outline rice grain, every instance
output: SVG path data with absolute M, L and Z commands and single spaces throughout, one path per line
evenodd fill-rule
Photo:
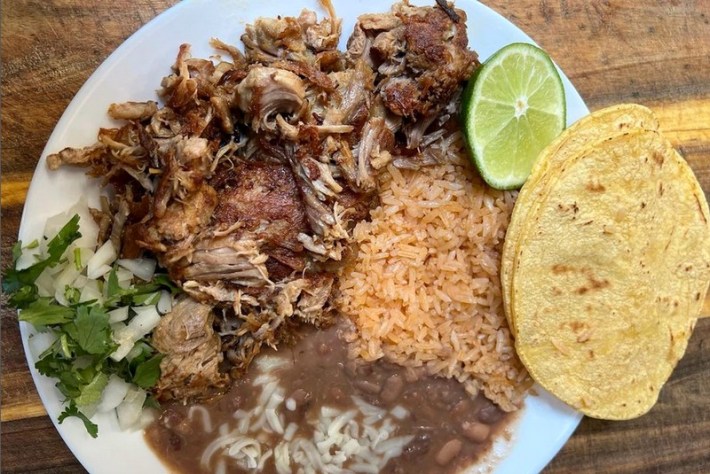
M 409 367 L 425 367 L 431 373 L 463 381 L 469 393 L 476 394 L 480 390 L 507 412 L 520 407 L 524 393 L 532 382 L 515 354 L 512 338 L 503 311 L 499 276 L 500 252 L 516 196 L 516 192 L 492 190 L 482 182 L 461 149 L 461 137 L 454 138 L 446 162 L 416 170 L 400 170 L 391 165 L 379 178 L 380 206 L 370 212 L 371 221 L 359 222 L 352 233 L 357 250 L 341 269 L 336 305 L 354 323 L 355 331 L 351 338 L 352 355 L 371 361 L 384 357 L 393 362 Z

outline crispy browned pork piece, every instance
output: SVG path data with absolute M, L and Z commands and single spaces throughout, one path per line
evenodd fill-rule
M 330 2 L 323 2 L 328 10 L 329 18 L 318 22 L 316 12 L 305 10 L 297 17 L 258 18 L 253 25 L 247 25 L 245 33 L 241 38 L 245 48 L 247 60 L 252 63 L 268 64 L 275 62 L 297 65 L 303 68 L 312 68 L 316 71 L 326 71 L 342 68 L 342 56 L 337 49 L 341 32 L 341 20 L 337 18 Z
M 464 13 L 457 10 L 458 21 L 438 7 L 412 7 L 407 2 L 395 5 L 390 14 L 361 16 L 344 54 L 337 49 L 342 24 L 330 8 L 329 16 L 319 21 L 314 13 L 306 10 L 298 17 L 259 19 L 242 35 L 246 53 L 214 39 L 213 46 L 229 57 L 215 62 L 191 57 L 188 44 L 180 47 L 172 72 L 162 80 L 162 107 L 150 101 L 111 105 L 109 115 L 127 122 L 122 128 L 100 130 L 97 144 L 83 149 L 65 149 L 47 158 L 52 170 L 64 164 L 86 166 L 90 175 L 102 178 L 117 197 L 100 214 L 105 232 L 127 258 L 150 252 L 197 304 L 199 316 L 210 307 L 221 342 L 220 350 L 235 375 L 245 369 L 262 344 L 276 345 L 298 321 L 319 325 L 328 324 L 331 316 L 329 301 L 334 278 L 329 265 L 341 259 L 354 224 L 365 217 L 376 200 L 376 175 L 391 162 L 404 167 L 418 167 L 438 159 L 429 143 L 443 142 L 461 85 L 477 64 L 475 54 L 467 49 Z M 172 362 L 178 360 L 180 365 L 203 364 L 206 352 L 174 352 L 163 324 L 156 333 L 156 348 L 170 355 L 164 362 L 159 392 L 174 398 L 191 397 L 191 380 Z M 184 301 L 165 319 L 174 324 L 211 325 L 211 318 L 184 322 Z M 218 387 L 222 373 L 211 369 L 200 373 Z M 212 358 L 215 337 L 204 331 Z
M 467 48 L 466 13 L 458 9 L 428 8 L 415 7 L 403 2 L 393 6 L 390 14 L 368 14 L 360 17 L 348 42 L 348 61 L 363 60 L 378 73 L 377 88 L 386 108 L 395 115 L 404 119 L 403 129 L 406 135 L 408 149 L 422 146 L 424 132 L 436 121 L 436 130 L 454 113 L 461 83 L 469 78 L 479 64 L 476 53 Z

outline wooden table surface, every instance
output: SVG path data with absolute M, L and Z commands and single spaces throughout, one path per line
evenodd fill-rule
M 575 85 L 591 110 L 622 102 L 636 102 L 651 107 L 660 118 L 662 129 L 695 171 L 707 195 L 710 190 L 710 0 L 515 0 L 489 0 L 485 2 L 532 36 L 556 60 Z M 27 187 L 44 145 L 61 114 L 82 84 L 101 62 L 131 34 L 177 0 L 7 0 L 2 7 L 2 267 L 6 267 L 17 233 Z M 710 472 L 710 319 L 700 319 L 687 351 L 661 395 L 658 403 L 649 414 L 628 422 L 612 422 L 584 419 L 574 435 L 545 471 L 549 473 L 578 472 L 652 472 L 675 473 Z M 2 304 L 2 375 L 1 424 L 2 472 L 84 472 L 53 427 L 40 402 L 25 361 L 14 311 Z M 710 303 L 707 299 L 702 315 L 710 315 Z

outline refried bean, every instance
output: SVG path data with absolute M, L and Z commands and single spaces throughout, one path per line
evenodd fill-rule
M 408 441 L 394 458 L 383 461 L 380 471 L 392 473 L 439 473 L 456 472 L 473 464 L 489 450 L 494 440 L 514 416 L 506 413 L 482 396 L 471 397 L 458 382 L 428 375 L 422 371 L 408 369 L 382 361 L 370 363 L 348 359 L 346 344 L 339 336 L 343 326 L 335 326 L 325 330 L 305 330 L 296 345 L 276 351 L 270 350 L 258 357 L 268 357 L 274 367 L 268 371 L 276 382 L 266 382 L 266 387 L 278 386 L 283 394 L 280 412 L 283 430 L 266 430 L 252 435 L 261 442 L 261 455 L 275 448 L 290 429 L 292 438 L 312 439 L 316 418 L 327 409 L 337 413 L 347 413 L 357 409 L 355 399 L 367 406 L 386 414 L 394 427 L 388 440 L 404 439 Z M 265 378 L 258 363 L 222 397 L 210 403 L 186 406 L 175 404 L 165 406 L 162 415 L 146 429 L 146 439 L 155 452 L 176 471 L 182 473 L 214 472 L 221 465 L 225 472 L 246 472 L 225 449 L 204 464 L 204 453 L 219 435 L 235 428 L 240 422 L 235 418 L 260 405 L 258 385 Z M 278 473 L 274 456 L 270 455 L 258 472 Z M 340 467 L 357 471 L 356 460 L 347 459 Z M 365 415 L 358 415 L 351 423 L 363 422 Z M 265 402 L 267 408 L 280 400 L 272 401 L 275 395 Z M 297 473 L 297 465 L 292 463 L 288 468 Z

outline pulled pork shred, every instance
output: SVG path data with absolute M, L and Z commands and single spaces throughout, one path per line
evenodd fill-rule
M 341 260 L 354 226 L 376 202 L 376 175 L 393 161 L 396 166 L 414 168 L 437 162 L 434 144 L 453 129 L 457 100 L 463 84 L 479 64 L 475 53 L 468 49 L 464 12 L 447 7 L 414 7 L 405 2 L 394 5 L 389 13 L 361 15 L 343 53 L 337 49 L 342 25 L 330 6 L 328 17 L 319 20 L 314 12 L 305 10 L 298 17 L 260 18 L 247 27 L 242 39 L 245 53 L 216 39 L 211 44 L 230 58 L 213 61 L 191 57 L 189 44 L 181 45 L 171 74 L 161 81 L 162 106 L 154 102 L 132 102 L 110 105 L 109 116 L 126 122 L 121 128 L 99 130 L 97 143 L 82 149 L 67 148 L 46 158 L 50 170 L 65 165 L 83 166 L 113 191 L 111 236 L 126 259 L 151 253 L 201 310 L 181 302 L 172 317 L 165 317 L 154 333 L 154 346 L 166 354 L 156 395 L 160 399 L 193 399 L 225 383 L 225 373 L 238 378 L 264 344 L 275 346 L 298 322 L 323 326 L 331 321 L 332 264 Z M 177 338 L 171 323 L 187 333 Z

